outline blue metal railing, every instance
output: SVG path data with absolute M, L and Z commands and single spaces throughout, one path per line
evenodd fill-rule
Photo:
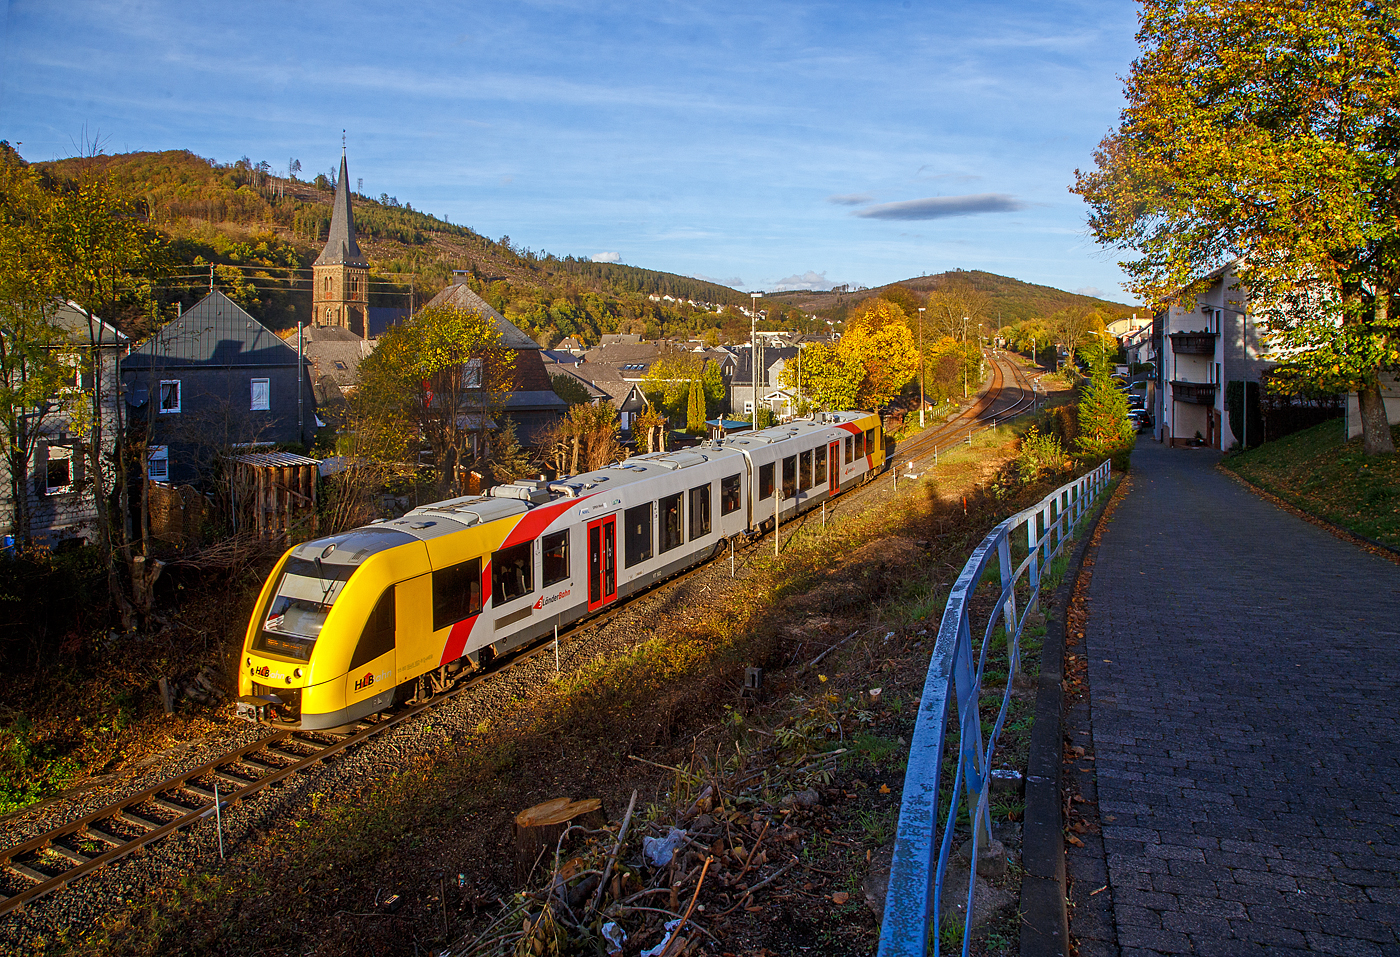
M 1037 504 L 1000 523 L 974 550 L 951 590 L 939 628 L 910 749 L 879 949 L 879 957 L 921 957 L 927 952 L 931 928 L 939 929 L 941 897 L 963 791 L 970 811 L 973 863 L 982 842 L 991 839 L 988 788 L 992 757 L 1009 707 L 1014 679 L 1020 664 L 1020 640 L 1026 612 L 1037 605 L 1043 571 L 1063 548 L 1076 523 L 1108 484 L 1110 465 L 1106 460 L 1091 472 L 1055 490 Z M 1000 622 L 1007 633 L 1007 676 L 998 714 L 984 742 L 979 699 L 988 650 Z M 958 757 L 950 804 L 938 841 L 940 775 L 950 704 L 955 699 L 958 730 Z M 986 623 L 979 649 L 972 644 L 971 601 L 994 557 L 998 564 L 1000 593 Z M 966 957 L 970 946 L 975 880 L 969 879 L 961 953 Z M 1012 543 L 1024 527 L 1027 555 L 1013 566 Z M 1024 608 L 1018 616 L 1017 585 L 1025 578 Z M 933 955 L 940 954 L 939 934 L 933 935 Z

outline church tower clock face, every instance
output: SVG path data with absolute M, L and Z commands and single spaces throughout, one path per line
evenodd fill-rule
M 368 280 L 369 264 L 357 245 L 349 188 L 348 164 L 343 150 L 327 243 L 313 265 L 313 324 L 342 327 L 360 336 L 366 336 L 368 329 Z

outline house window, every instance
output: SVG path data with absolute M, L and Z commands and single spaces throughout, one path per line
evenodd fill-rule
M 480 358 L 470 360 L 462 365 L 462 389 L 480 389 L 482 385 L 482 362 Z
M 50 495 L 71 491 L 73 483 L 73 475 L 72 448 L 60 446 L 48 446 L 45 468 L 45 492 Z
M 151 446 L 148 451 L 148 476 L 150 480 L 163 482 L 168 481 L 169 473 L 169 465 L 168 446 Z
M 161 380 L 159 394 L 159 413 L 181 413 L 181 380 Z
M 752 416 L 754 408 L 754 404 L 751 400 L 744 403 L 744 414 L 747 416 Z
M 251 411 L 265 411 L 270 409 L 270 378 L 253 378 L 251 382 Z
M 346 371 L 348 367 L 347 367 L 345 363 L 339 360 L 334 360 L 333 364 L 336 369 L 342 371 Z

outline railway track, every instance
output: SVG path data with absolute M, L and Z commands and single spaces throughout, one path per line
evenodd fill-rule
M 403 723 L 472 689 L 478 684 L 552 649 L 552 638 L 546 638 L 499 660 L 489 671 L 475 673 L 430 698 L 361 720 L 347 733 L 280 730 L 64 824 L 44 834 L 0 852 L 0 916 L 4 916 L 163 839 L 221 813 L 224 808 L 247 799 L 270 786 L 332 760 Z M 945 424 L 925 431 L 897 451 L 899 459 L 929 455 L 962 441 L 962 436 L 1029 409 L 1035 394 L 1025 374 L 1009 360 L 992 356 L 993 375 L 987 391 L 965 411 Z M 561 643 L 605 623 L 629 606 L 628 602 L 571 627 L 558 635 Z M 724 558 L 721 554 L 641 594 L 652 596 L 674 589 Z M 812 512 L 782 527 L 782 533 L 800 530 Z M 838 505 L 858 496 L 841 496 Z M 758 537 L 745 550 L 758 547 Z

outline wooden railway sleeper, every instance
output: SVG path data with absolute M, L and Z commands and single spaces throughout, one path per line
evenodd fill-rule
M 98 841 L 116 848 L 128 842 L 126 840 L 117 837 L 104 830 L 89 825 L 83 831 L 84 835 Z
M 38 884 L 44 883 L 52 879 L 55 875 L 50 875 L 36 870 L 26 865 L 12 861 L 6 863 L 5 868 Z
M 88 862 L 93 857 L 85 855 L 62 844 L 54 843 L 49 846 L 48 851 L 70 862 L 75 865 L 80 865 Z
M 150 832 L 162 826 L 128 810 L 122 810 L 115 816 L 119 819 L 127 823 Z
M 239 788 L 246 786 L 249 784 L 254 783 L 255 779 L 245 777 L 232 773 L 221 768 L 213 771 L 212 776 L 220 780 L 234 785 Z
M 183 816 L 196 809 L 159 797 L 153 797 L 147 800 L 157 807 L 178 815 Z

